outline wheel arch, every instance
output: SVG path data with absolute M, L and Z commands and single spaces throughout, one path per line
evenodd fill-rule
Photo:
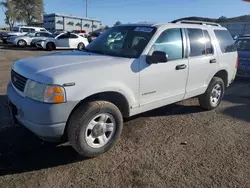
M 229 83 L 228 82 L 228 71 L 224 69 L 220 70 L 212 77 L 218 77 L 222 79 L 225 85 L 225 87 L 227 87 Z
M 118 108 L 121 112 L 123 117 L 129 117 L 130 111 L 129 102 L 125 96 L 121 93 L 116 91 L 105 91 L 103 92 L 95 93 L 85 98 L 78 102 L 71 112 L 67 120 L 67 121 L 63 136 L 65 139 L 67 136 L 67 129 L 69 120 L 74 112 L 82 105 L 83 105 L 90 101 L 101 100 L 110 102 L 117 106 Z

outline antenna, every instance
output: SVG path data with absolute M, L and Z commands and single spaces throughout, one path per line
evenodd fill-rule
M 88 0 L 83 0 L 84 4 L 85 4 L 85 8 L 86 18 L 88 17 Z

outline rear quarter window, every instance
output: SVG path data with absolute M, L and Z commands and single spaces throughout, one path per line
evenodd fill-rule
M 230 31 L 224 30 L 214 30 L 214 32 L 215 34 L 221 49 L 222 53 L 227 53 L 234 52 L 236 51 L 236 47 L 233 39 L 230 33 L 228 32 Z

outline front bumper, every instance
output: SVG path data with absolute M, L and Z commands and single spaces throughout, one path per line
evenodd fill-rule
M 57 104 L 49 104 L 43 103 L 21 96 L 17 92 L 13 87 L 11 83 L 9 83 L 7 89 L 7 94 L 10 102 L 16 109 L 16 114 L 12 115 L 24 126 L 37 135 L 37 136 L 46 141 L 55 141 L 60 140 L 64 133 L 65 128 L 67 120 L 71 112 L 77 103 L 76 102 L 72 102 Z
M 45 49 L 45 48 L 44 45 L 45 47 L 44 42 L 40 43 L 41 42 L 38 43 L 36 42 L 35 44 L 37 48 L 40 48 Z

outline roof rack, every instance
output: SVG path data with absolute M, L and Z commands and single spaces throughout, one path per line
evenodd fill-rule
M 222 27 L 220 24 L 212 22 L 197 21 L 189 20 L 178 20 L 180 21 L 175 21 L 171 23 L 176 23 L 191 24 L 206 25 L 214 26 L 221 27 Z

